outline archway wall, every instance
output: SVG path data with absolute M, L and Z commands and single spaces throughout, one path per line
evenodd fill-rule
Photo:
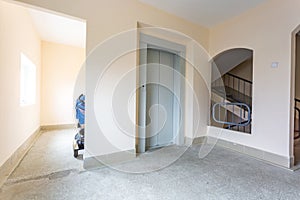
M 292 105 L 291 79 L 292 67 L 291 51 L 292 47 L 291 38 L 293 30 L 300 24 L 300 14 L 298 10 L 300 5 L 300 1 L 294 0 L 288 0 L 284 2 L 277 0 L 270 0 L 265 3 L 237 17 L 218 25 L 210 29 L 210 55 L 214 56 L 228 49 L 235 48 L 246 48 L 253 49 L 254 53 L 253 64 L 253 96 L 252 135 L 246 135 L 229 132 L 220 136 L 222 139 L 267 152 L 273 153 L 286 159 L 285 167 L 292 162 L 293 157 L 290 125 L 290 112 Z M 213 135 L 214 130 L 210 127 L 208 134 Z M 279 64 L 278 67 L 271 67 L 274 62 Z

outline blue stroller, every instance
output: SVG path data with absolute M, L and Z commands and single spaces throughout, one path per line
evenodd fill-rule
M 78 119 L 77 128 L 79 128 L 79 132 L 76 134 L 74 139 L 73 144 L 74 157 L 77 158 L 78 156 L 78 151 L 84 149 L 84 132 L 85 114 L 85 96 L 82 94 L 81 94 L 76 101 L 76 107 L 75 105 L 76 113 L 76 119 Z

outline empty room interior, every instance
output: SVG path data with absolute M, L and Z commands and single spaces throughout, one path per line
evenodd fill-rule
M 0 66 L 1 110 L 0 199 L 203 199 L 300 199 L 300 73 L 300 0 L 223 0 L 184 0 L 109 0 L 51 0 L 0 0 Z

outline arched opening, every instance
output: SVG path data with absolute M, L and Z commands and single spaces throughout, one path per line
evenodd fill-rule
M 242 48 L 236 48 L 224 51 L 213 58 L 212 66 L 211 89 L 211 112 L 212 110 L 210 125 L 213 126 L 230 130 L 251 134 L 252 98 L 253 70 L 253 50 Z

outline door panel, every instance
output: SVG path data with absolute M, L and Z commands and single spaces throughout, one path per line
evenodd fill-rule
M 158 145 L 160 145 L 160 146 L 172 143 L 173 139 L 173 94 L 174 93 L 165 87 L 161 86 L 159 88 L 159 105 L 160 103 L 159 112 L 159 126 L 161 129 L 158 135 Z
M 167 145 L 173 142 L 173 106 L 174 96 L 172 91 L 174 86 L 174 77 L 172 68 L 174 67 L 174 54 L 163 51 L 152 49 L 148 49 L 147 54 L 147 86 L 146 91 L 147 95 L 146 104 L 146 111 L 147 115 L 146 120 L 147 127 L 146 134 L 147 135 L 146 144 L 147 149 Z
M 159 132 L 158 128 L 159 124 L 158 125 L 159 119 L 159 112 L 158 103 L 159 105 L 158 97 L 159 85 L 156 83 L 159 83 L 159 51 L 148 49 L 147 54 L 147 76 L 146 97 L 146 126 L 147 124 L 146 133 L 146 147 L 150 147 L 155 146 L 158 144 L 157 139 L 157 133 Z

